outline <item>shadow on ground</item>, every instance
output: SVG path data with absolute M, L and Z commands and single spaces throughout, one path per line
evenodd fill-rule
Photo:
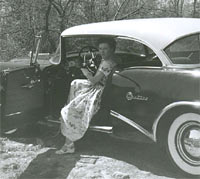
M 39 155 L 33 160 L 25 171 L 21 174 L 20 179 L 45 179 L 49 178 L 58 179 L 66 179 L 69 173 L 75 165 L 78 160 L 80 159 L 80 155 L 91 155 L 104 156 L 115 159 L 120 160 L 135 166 L 142 171 L 152 172 L 151 173 L 157 176 L 163 176 L 171 178 L 188 178 L 175 170 L 173 166 L 169 162 L 165 153 L 162 152 L 156 145 L 152 144 L 131 142 L 123 141 L 111 138 L 104 134 L 98 133 L 92 133 L 88 132 L 85 137 L 81 140 L 75 143 L 76 149 L 76 154 L 56 155 L 55 152 L 56 149 L 51 149 L 44 153 Z M 45 137 L 41 138 L 44 146 L 60 148 L 64 140 L 61 134 L 53 137 Z

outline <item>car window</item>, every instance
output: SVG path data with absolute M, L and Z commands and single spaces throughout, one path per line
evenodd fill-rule
M 153 51 L 152 49 L 141 43 L 132 39 L 124 37 L 119 37 L 117 38 L 116 39 L 117 44 L 116 48 L 116 52 L 122 63 L 120 64 L 122 68 L 123 67 L 128 68 L 126 67 L 143 66 L 162 66 L 162 64 L 160 60 Z
M 200 41 L 199 34 L 194 34 L 196 35 L 191 35 L 180 39 L 171 44 L 170 46 L 165 49 L 165 51 L 168 56 L 174 65 L 175 64 L 199 64 L 200 62 Z
M 141 55 L 145 55 L 145 52 L 144 45 L 140 43 L 133 40 L 127 39 L 129 38 L 117 37 L 119 38 L 115 38 L 116 42 L 116 51 L 120 51 L 126 53 L 130 53 L 135 54 L 140 56 Z M 96 36 L 92 36 L 88 37 L 82 37 L 70 38 L 66 38 L 65 45 L 66 45 L 67 53 L 68 53 L 75 52 L 73 51 L 79 52 L 82 47 L 87 46 L 92 46 L 97 47 L 97 42 L 100 37 Z
M 101 37 L 95 36 L 88 36 L 86 37 L 71 37 L 65 38 L 65 46 L 64 48 L 66 49 L 66 53 L 68 54 L 78 52 L 80 52 L 81 49 L 86 46 L 92 46 L 98 48 L 98 43 L 97 45 L 98 39 Z
M 113 36 L 116 42 L 116 48 L 115 52 L 116 56 L 116 60 L 120 67 L 125 68 L 136 66 L 162 66 L 162 65 L 161 61 L 157 58 L 153 58 L 156 57 L 155 53 L 150 48 L 143 44 L 127 37 L 119 37 Z M 95 52 L 98 56 L 98 39 L 102 37 L 102 35 L 99 36 L 97 35 L 93 36 L 85 36 L 71 37 L 67 37 L 62 39 L 61 52 L 63 49 L 63 53 L 61 53 L 61 61 L 68 59 L 65 57 L 69 57 L 74 54 L 78 54 L 83 47 L 86 46 L 92 46 L 96 48 L 97 48 L 97 52 Z
M 116 47 L 116 51 L 121 51 L 129 53 L 137 54 L 140 55 L 145 56 L 145 52 L 144 45 L 138 42 L 127 38 L 123 38 L 119 37 L 120 38 L 116 38 L 117 45 Z

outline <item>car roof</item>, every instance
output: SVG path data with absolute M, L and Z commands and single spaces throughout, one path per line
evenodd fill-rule
M 137 40 L 142 42 L 157 51 L 164 49 L 168 45 L 175 40 L 181 37 L 186 35 L 195 33 L 200 32 L 200 19 L 194 18 L 149 18 L 147 19 L 137 19 L 125 20 L 111 21 L 95 23 L 80 25 L 69 28 L 63 31 L 61 35 L 63 37 L 67 37 L 79 35 L 106 35 L 123 36 L 137 39 Z

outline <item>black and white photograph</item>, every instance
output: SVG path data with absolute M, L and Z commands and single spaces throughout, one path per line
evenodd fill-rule
M 200 0 L 195 0 L 0 0 L 0 179 L 192 179 L 200 178 Z

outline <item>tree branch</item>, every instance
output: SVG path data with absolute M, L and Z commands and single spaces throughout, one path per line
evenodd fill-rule
M 61 17 L 62 13 L 62 12 L 59 8 L 59 4 L 57 2 L 53 1 L 52 0 L 52 4 L 53 6 Z
M 49 24 L 48 25 L 49 21 L 49 16 L 51 9 L 52 5 L 52 1 L 49 1 L 48 7 L 46 12 L 45 15 L 45 31 L 48 32 L 48 28 Z
M 196 17 L 196 8 L 197 0 L 194 0 L 193 5 L 193 12 L 192 16 L 195 17 Z
M 122 20 L 133 14 L 135 14 L 141 10 L 141 8 L 142 10 L 145 4 L 143 1 L 143 4 L 137 9 L 125 15 L 118 19 L 116 20 Z
M 68 0 L 63 9 L 63 13 L 64 15 L 68 6 L 71 2 L 73 0 Z
M 22 31 L 21 30 L 21 29 L 18 30 L 14 31 L 9 31 L 11 32 L 6 31 L 5 33 L 0 33 L 0 35 L 15 34 Z
M 119 7 L 118 8 L 113 18 L 113 20 L 117 20 L 116 19 L 123 6 L 127 0 L 123 0 L 123 1 Z

